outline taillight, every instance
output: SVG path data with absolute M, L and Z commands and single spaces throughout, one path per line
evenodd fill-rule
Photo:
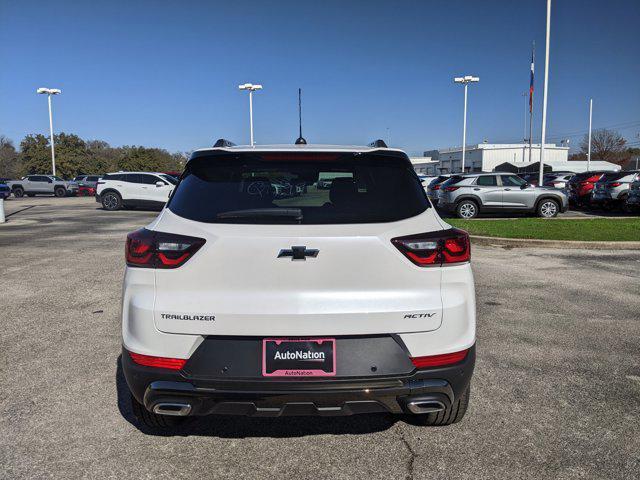
M 450 192 L 451 192 L 455 191 L 461 187 L 455 186 L 448 186 L 444 188 L 445 191 Z
M 405 256 L 415 264 L 422 267 L 429 266 L 440 266 L 444 264 L 455 264 L 470 261 L 470 244 L 467 232 L 456 228 L 438 232 L 433 232 L 394 238 L 391 241 Z
M 130 233 L 127 237 L 125 254 L 127 265 L 135 267 L 146 268 L 171 269 L 180 267 L 204 245 L 205 240 L 200 238 L 143 229 Z
M 456 364 L 462 361 L 466 358 L 469 349 L 466 349 L 461 351 L 445 354 L 416 357 L 412 357 L 411 360 L 414 366 L 418 368 L 423 368 L 436 367 Z
M 185 359 L 162 357 L 152 356 L 129 352 L 131 359 L 137 364 L 145 366 L 175 370 L 181 370 L 185 364 L 187 360 Z
M 617 187 L 622 185 L 622 183 L 620 182 L 612 182 L 607 185 L 610 187 Z
M 440 189 L 440 185 L 438 184 L 439 185 L 435 185 L 433 188 L 433 190 L 438 190 Z

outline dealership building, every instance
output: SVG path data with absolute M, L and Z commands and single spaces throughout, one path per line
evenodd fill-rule
M 507 162 L 515 165 L 528 163 L 531 149 L 531 162 L 540 162 L 540 144 L 533 144 L 530 150 L 528 143 L 514 144 L 497 144 L 483 143 L 481 144 L 467 146 L 465 154 L 465 171 L 476 172 L 492 172 L 497 166 Z M 436 175 L 442 173 L 452 173 L 461 172 L 462 147 L 449 148 L 424 152 L 425 157 L 429 157 L 435 161 L 431 170 L 428 174 Z M 569 147 L 552 144 L 545 144 L 545 161 L 553 161 L 568 162 Z
M 512 144 L 497 144 L 484 143 L 466 146 L 465 159 L 465 171 L 472 172 L 511 171 L 511 172 L 538 171 L 540 158 L 540 144 L 533 144 L 530 148 L 528 143 Z M 437 150 L 425 151 L 423 157 L 412 157 L 411 161 L 418 175 L 435 176 L 441 174 L 461 172 L 462 147 L 455 147 Z M 569 147 L 552 144 L 545 144 L 545 152 L 544 157 L 545 171 L 562 171 L 579 172 L 587 170 L 587 161 L 568 161 Z M 608 162 L 591 161 L 590 170 L 620 170 L 619 166 Z

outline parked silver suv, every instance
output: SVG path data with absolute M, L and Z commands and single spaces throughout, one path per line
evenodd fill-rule
M 533 212 L 542 217 L 549 218 L 554 217 L 560 212 L 566 211 L 568 207 L 568 197 L 564 192 L 556 188 L 532 186 L 517 175 L 510 173 L 480 173 L 476 174 L 455 175 L 441 185 L 438 194 L 438 208 L 449 213 L 455 213 L 458 217 L 468 219 L 475 217 L 481 212 Z
M 629 195 L 631 184 L 635 181 L 640 179 L 640 171 L 637 170 L 633 171 L 627 171 L 611 172 L 605 173 L 595 185 L 590 202 L 598 206 L 608 207 L 617 205 L 624 206 Z

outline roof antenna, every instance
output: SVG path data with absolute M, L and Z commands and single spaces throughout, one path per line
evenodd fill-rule
M 301 105 L 301 88 L 299 88 L 298 91 L 298 99 L 299 121 L 299 137 L 295 142 L 296 145 L 306 145 L 307 141 L 302 137 L 302 126 Z

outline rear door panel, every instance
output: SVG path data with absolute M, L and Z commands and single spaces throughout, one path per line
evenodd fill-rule
M 159 331 L 170 333 L 213 335 L 305 336 L 419 332 L 437 329 L 442 322 L 441 268 L 417 268 L 389 242 L 393 237 L 443 229 L 431 208 L 411 219 L 379 224 L 306 225 L 261 225 L 211 224 L 187 220 L 166 209 L 150 228 L 161 231 L 186 233 L 206 239 L 206 244 L 183 266 L 174 270 L 155 270 L 156 292 L 154 320 Z M 302 261 L 278 256 L 279 251 L 300 245 L 319 250 L 319 256 Z

